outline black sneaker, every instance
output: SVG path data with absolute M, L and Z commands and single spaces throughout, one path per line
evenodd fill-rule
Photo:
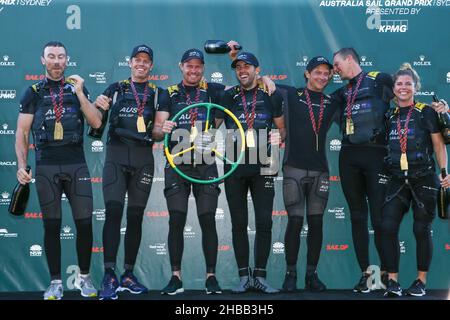
M 166 287 L 162 289 L 161 294 L 176 295 L 176 294 L 184 292 L 183 284 L 182 282 L 177 276 L 173 275 L 170 280 L 167 286 Z
M 208 277 L 205 284 L 206 290 L 206 294 L 220 294 L 222 293 L 222 289 L 221 289 L 217 280 L 215 276 L 214 277 L 213 275 Z
M 364 273 L 357 284 L 353 289 L 353 292 L 358 293 L 368 293 L 372 290 L 368 287 L 367 283 L 370 276 L 370 274 Z
M 305 289 L 314 292 L 321 292 L 326 290 L 326 286 L 325 285 L 318 277 L 318 275 L 316 271 L 312 274 L 308 275 L 305 276 Z
M 265 278 L 261 277 L 255 277 L 253 283 L 253 289 L 256 291 L 264 293 L 269 294 L 279 293 L 279 290 L 272 287 L 268 284 Z
M 251 289 L 251 280 L 250 276 L 246 275 L 248 276 L 241 276 L 239 285 L 232 289 L 232 293 L 238 294 L 247 292 L 248 291 Z
M 425 285 L 420 279 L 416 279 L 412 284 L 406 291 L 406 295 L 416 296 L 418 297 L 423 296 L 426 294 Z
M 297 284 L 297 277 L 296 273 L 291 272 L 287 272 L 285 276 L 284 282 L 282 288 L 284 292 L 286 292 L 291 293 L 296 291 L 297 289 L 296 282 Z
M 402 290 L 399 283 L 394 280 L 390 279 L 389 278 L 388 283 L 386 290 L 384 294 L 385 297 L 398 297 L 402 296 Z

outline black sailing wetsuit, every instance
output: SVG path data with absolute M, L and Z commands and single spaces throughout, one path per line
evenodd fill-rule
M 248 276 L 249 258 L 249 244 L 247 228 L 248 224 L 248 207 L 247 194 L 250 189 L 254 207 L 256 227 L 256 234 L 254 250 L 255 266 L 254 277 L 265 277 L 268 258 L 270 253 L 273 203 L 274 195 L 274 175 L 261 175 L 261 162 L 253 164 L 249 161 L 250 149 L 246 148 L 245 163 L 239 165 L 235 172 L 225 180 L 225 189 L 231 217 L 233 245 L 240 276 Z M 244 91 L 248 109 L 251 110 L 253 102 L 256 103 L 253 129 L 258 130 L 262 129 L 270 131 L 273 125 L 273 119 L 282 117 L 282 96 L 276 92 L 270 96 L 259 86 L 251 90 Z M 248 128 L 239 86 L 235 86 L 225 92 L 221 105 L 231 111 L 239 120 L 245 132 Z M 237 124 L 229 117 L 225 117 L 225 124 L 228 129 L 237 129 Z M 256 150 L 259 155 L 259 149 L 264 142 L 258 143 L 260 137 L 258 133 L 255 139 Z M 224 113 L 218 113 L 218 118 L 224 118 Z M 231 166 L 226 163 L 225 172 L 229 170 Z
M 308 102 L 304 88 L 296 88 L 288 86 L 280 86 L 282 91 L 285 90 L 284 98 L 285 102 L 284 109 L 284 114 L 286 126 L 286 134 L 284 159 L 283 164 L 283 197 L 285 206 L 288 213 L 288 223 L 285 235 L 285 246 L 287 271 L 296 271 L 298 253 L 300 246 L 300 232 L 303 224 L 305 213 L 305 204 L 307 209 L 308 229 L 308 241 L 307 268 L 314 271 L 317 266 L 321 250 L 323 234 L 322 232 L 323 214 L 327 204 L 329 192 L 329 173 L 325 147 L 327 132 L 335 116 L 339 106 L 330 96 L 321 93 L 308 90 L 314 119 L 318 133 L 318 142 L 316 146 L 316 135 L 313 128 Z M 324 108 L 320 117 L 321 103 Z M 320 129 L 317 125 L 320 119 Z
M 105 269 L 114 268 L 116 264 L 117 254 L 120 242 L 120 231 L 126 193 L 128 194 L 127 213 L 127 225 L 124 244 L 125 251 L 124 270 L 132 271 L 136 260 L 141 240 L 143 215 L 149 196 L 153 180 L 154 164 L 151 136 L 157 101 L 157 91 L 161 90 L 151 83 L 147 82 L 141 83 L 133 82 L 140 104 L 145 103 L 142 110 L 146 131 L 139 133 L 137 126 L 137 120 L 139 112 L 137 102 L 131 86 L 131 78 L 111 84 L 102 94 L 113 100 L 110 111 L 108 136 L 105 163 L 103 171 L 103 192 L 106 211 L 106 218 L 103 230 L 104 262 Z
M 372 72 L 368 73 L 362 72 L 350 80 L 349 84 L 335 91 L 332 96 L 340 103 L 342 112 L 341 117 L 341 127 L 344 133 L 339 160 L 339 165 L 342 189 L 349 206 L 351 218 L 353 242 L 361 271 L 365 272 L 369 265 L 369 244 L 368 215 L 369 207 L 372 226 L 375 234 L 375 244 L 381 260 L 381 269 L 384 270 L 383 256 L 381 249 L 381 229 L 382 206 L 384 197 L 386 178 L 383 160 L 386 155 L 385 115 L 389 108 L 389 102 L 392 96 L 393 81 L 390 75 L 384 73 Z M 356 96 L 351 106 L 351 118 L 354 124 L 354 134 L 346 134 L 346 122 L 349 115 L 347 105 L 352 99 L 355 92 Z M 362 80 L 359 87 L 356 93 L 356 87 L 360 76 Z
M 389 120 L 389 151 L 387 161 L 390 178 L 387 188 L 386 197 L 383 209 L 382 229 L 383 235 L 383 248 L 388 273 L 398 273 L 399 269 L 400 250 L 398 234 L 402 219 L 412 205 L 414 219 L 413 230 L 416 240 L 417 271 L 427 272 L 431 261 L 433 248 L 431 233 L 431 225 L 436 213 L 437 194 L 440 187 L 439 179 L 435 173 L 435 164 L 433 158 L 433 146 L 430 134 L 439 133 L 437 114 L 432 108 L 416 102 L 408 125 L 407 150 L 408 171 L 405 177 L 405 171 L 400 169 L 400 161 L 401 151 L 397 127 L 397 120 L 400 115 L 401 133 L 405 125 L 405 121 L 409 107 L 396 108 Z
M 178 175 L 167 162 L 165 170 L 165 187 L 164 191 L 170 216 L 169 227 L 168 244 L 172 271 L 180 271 L 184 244 L 183 230 L 186 223 L 188 208 L 188 199 L 192 189 L 196 202 L 200 226 L 202 230 L 202 244 L 206 262 L 206 273 L 215 273 L 218 248 L 218 239 L 215 222 L 215 216 L 220 190 L 217 183 L 203 185 L 192 183 Z M 159 110 L 169 112 L 171 118 L 177 113 L 188 105 L 203 102 L 211 102 L 217 104 L 224 89 L 223 85 L 212 83 L 207 83 L 202 81 L 197 87 L 185 86 L 181 83 L 170 87 L 162 93 L 160 106 Z M 194 159 L 194 152 L 185 154 L 191 161 L 187 164 L 181 164 L 177 166 L 182 172 L 194 178 L 206 180 L 218 177 L 216 164 L 196 163 Z M 194 110 L 183 114 L 177 121 L 175 129 L 183 129 L 191 131 L 191 117 L 196 117 L 196 123 L 201 126 L 198 130 L 199 135 L 204 128 L 207 114 L 206 108 L 198 108 L 196 114 Z M 214 124 L 214 108 L 209 119 L 209 124 Z M 172 142 L 171 147 L 177 144 Z
M 83 138 L 84 120 L 79 101 L 75 93 L 75 89 L 72 83 L 67 81 L 53 81 L 49 79 L 45 79 L 28 88 L 22 97 L 20 103 L 20 113 L 34 115 L 32 126 L 36 155 L 36 167 L 35 176 L 39 202 L 43 216 L 44 232 L 44 245 L 52 281 L 61 278 L 61 246 L 60 242 L 61 222 L 61 198 L 64 191 L 69 201 L 77 230 L 76 243 L 79 267 L 82 274 L 89 274 L 92 246 L 92 215 L 93 205 L 91 179 L 85 159 L 83 147 Z M 54 140 L 55 117 L 56 117 L 54 104 L 59 105 L 61 84 L 63 89 L 62 94 L 63 101 L 61 123 L 63 127 L 63 140 Z M 88 93 L 85 88 L 84 93 L 88 98 Z

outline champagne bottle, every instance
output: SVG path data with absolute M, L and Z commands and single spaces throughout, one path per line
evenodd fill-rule
M 13 191 L 11 201 L 9 205 L 9 209 L 8 209 L 10 213 L 16 216 L 22 216 L 25 212 L 29 197 L 30 189 L 30 188 L 28 183 L 23 185 L 19 182 L 18 182 Z M 31 168 L 32 167 L 28 166 L 26 168 L 26 172 L 29 173 Z
M 438 195 L 438 205 L 437 203 L 438 209 L 438 216 L 442 219 L 449 219 L 449 210 L 450 190 L 447 188 L 440 187 L 440 189 Z M 445 168 L 442 168 L 441 171 L 442 178 L 445 178 L 447 173 Z
M 96 129 L 91 127 L 89 127 L 88 134 L 91 137 L 95 139 L 101 139 L 105 128 L 108 121 L 108 112 L 101 108 L 98 108 L 102 115 L 102 123 L 100 127 Z
M 438 113 L 438 118 L 439 124 L 444 141 L 445 144 L 450 144 L 450 116 L 447 111 L 446 113 Z M 436 102 L 440 102 L 440 101 L 436 95 L 433 95 L 433 101 Z
M 222 54 L 227 53 L 232 50 L 231 49 L 227 44 L 228 43 L 222 40 L 207 40 L 204 45 L 204 49 L 206 53 L 213 54 Z M 237 50 L 241 50 L 243 46 L 237 45 L 233 47 Z

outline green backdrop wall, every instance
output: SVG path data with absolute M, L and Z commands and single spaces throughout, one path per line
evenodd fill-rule
M 146 42 L 153 48 L 155 65 L 152 78 L 156 84 L 165 87 L 181 80 L 177 65 L 182 53 L 192 47 L 201 48 L 206 39 L 235 39 L 259 57 L 263 74 L 270 75 L 275 82 L 303 86 L 303 74 L 308 59 L 320 54 L 331 58 L 334 51 L 343 46 L 353 46 L 361 54 L 363 70 L 377 70 L 393 73 L 402 62 L 409 61 L 422 76 L 423 86 L 416 99 L 429 102 L 434 91 L 442 98 L 450 99 L 450 67 L 448 53 L 450 49 L 450 0 L 415 1 L 337 1 L 264 0 L 192 1 L 171 0 L 159 1 L 130 0 L 124 1 L 0 0 L 0 28 L 1 32 L 0 67 L 0 291 L 26 291 L 43 290 L 49 281 L 43 245 L 42 219 L 34 185 L 25 218 L 13 218 L 6 212 L 16 180 L 15 133 L 20 95 L 26 87 L 39 80 L 44 74 L 39 58 L 43 44 L 50 40 L 60 40 L 67 46 L 69 59 L 66 75 L 81 74 L 94 100 L 108 84 L 129 77 L 128 59 L 133 46 Z M 338 162 L 340 135 L 334 124 L 329 132 L 327 144 L 331 178 L 331 194 L 324 220 L 324 239 L 318 273 L 329 288 L 350 288 L 360 277 L 352 242 L 348 207 L 343 196 L 339 180 Z M 154 147 L 156 164 L 153 188 L 145 212 L 143 237 L 136 269 L 138 275 L 150 289 L 162 288 L 171 275 L 167 249 L 168 215 L 163 194 L 163 166 L 165 162 L 160 144 Z M 102 275 L 102 246 L 101 234 L 104 218 L 104 207 L 101 186 L 101 177 L 105 153 L 104 141 L 85 139 L 85 149 L 92 178 L 94 197 L 94 237 L 92 271 L 95 282 L 99 285 Z M 185 235 L 185 249 L 182 267 L 186 289 L 201 289 L 204 284 L 204 261 L 201 252 L 201 234 L 195 211 L 195 203 L 191 197 Z M 226 289 L 237 283 L 237 270 L 232 247 L 229 210 L 222 191 L 216 217 L 219 239 L 218 276 L 222 286 Z M 276 286 L 281 286 L 284 274 L 284 233 L 287 221 L 281 193 L 282 175 L 276 179 L 276 198 L 273 214 L 272 250 L 268 267 L 268 279 Z M 428 282 L 428 288 L 448 288 L 450 283 L 450 242 L 448 222 L 436 219 L 433 224 L 434 255 Z M 63 279 L 67 288 L 72 289 L 74 277 L 78 270 L 75 252 L 75 228 L 67 201 L 63 199 L 63 226 L 61 233 L 63 258 Z M 411 215 L 407 216 L 400 231 L 401 257 L 401 282 L 410 283 L 415 275 L 415 241 L 413 236 Z M 232 84 L 236 83 L 227 55 L 206 55 L 206 78 L 210 81 Z M 298 269 L 302 276 L 305 269 L 306 225 L 302 231 L 302 243 Z M 373 232 L 369 226 L 371 233 L 371 258 L 375 266 L 379 263 L 373 243 Z M 331 92 L 343 83 L 335 76 L 326 91 Z M 248 230 L 253 243 L 255 226 L 251 217 Z M 118 266 L 123 265 L 123 243 L 118 258 Z M 34 151 L 30 150 L 29 163 L 34 165 Z M 122 232 L 127 227 L 123 219 Z M 303 275 L 298 284 L 303 286 Z

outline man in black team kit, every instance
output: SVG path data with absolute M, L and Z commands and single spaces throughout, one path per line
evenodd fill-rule
M 343 48 L 334 54 L 334 69 L 343 80 L 349 80 L 348 84 L 334 92 L 333 96 L 341 106 L 341 128 L 343 132 L 342 148 L 340 152 L 339 165 L 342 188 L 350 210 L 353 241 L 362 276 L 354 288 L 354 292 L 368 293 L 371 289 L 368 285 L 369 248 L 368 213 L 369 207 L 372 226 L 375 238 L 375 244 L 381 261 L 382 279 L 384 285 L 387 281 L 387 277 L 381 245 L 381 231 L 382 208 L 387 180 L 385 174 L 383 161 L 387 154 L 386 138 L 385 115 L 389 108 L 389 103 L 393 95 L 392 91 L 393 81 L 389 74 L 377 72 L 363 72 L 359 63 L 359 56 L 353 48 Z
M 274 124 L 280 131 L 281 137 L 284 138 L 284 122 L 282 110 L 282 98 L 276 91 L 270 97 L 257 82 L 257 76 L 259 72 L 259 63 L 256 57 L 248 52 L 240 52 L 231 65 L 235 70 L 239 84 L 226 91 L 222 100 L 221 106 L 229 109 L 239 120 L 246 131 L 246 150 L 245 163 L 239 165 L 235 172 L 225 180 L 225 189 L 231 217 L 233 245 L 239 271 L 240 281 L 239 285 L 231 291 L 235 293 L 243 293 L 251 288 L 264 293 L 278 293 L 277 289 L 272 288 L 266 281 L 266 267 L 270 252 L 271 242 L 272 216 L 274 193 L 274 175 L 261 175 L 261 161 L 255 164 L 251 163 L 249 157 L 250 149 L 259 150 L 263 144 L 267 144 L 267 138 L 260 139 L 259 130 L 270 130 Z M 249 243 L 247 230 L 248 222 L 247 194 L 250 189 L 254 206 L 256 224 L 255 255 L 255 265 L 253 274 L 251 274 L 249 266 Z M 228 116 L 225 120 L 225 124 L 228 129 L 237 129 L 237 124 Z M 217 112 L 216 127 L 219 127 L 224 117 L 223 112 Z M 226 172 L 230 169 L 230 165 L 226 163 L 224 168 Z
M 218 239 L 215 222 L 215 216 L 220 190 L 217 183 L 204 185 L 192 183 L 178 175 L 167 162 L 165 170 L 165 195 L 170 216 L 169 225 L 168 245 L 172 272 L 172 276 L 167 286 L 162 290 L 162 294 L 174 295 L 185 291 L 181 279 L 181 263 L 184 246 L 184 239 L 183 232 L 186 221 L 188 209 L 188 199 L 192 189 L 196 200 L 197 212 L 202 233 L 202 243 L 206 266 L 206 281 L 205 285 L 207 294 L 217 294 L 222 292 L 215 275 L 218 249 Z M 192 133 L 196 130 L 198 135 L 204 130 L 207 115 L 206 108 L 200 108 L 190 109 L 187 117 L 178 119 L 177 123 L 167 120 L 188 105 L 204 102 L 218 103 L 225 86 L 214 83 L 208 83 L 202 80 L 204 72 L 204 60 L 203 53 L 197 49 L 190 49 L 185 52 L 181 58 L 180 67 L 184 79 L 178 84 L 170 86 L 161 93 L 159 111 L 156 117 L 153 136 L 157 140 L 163 139 L 165 133 L 170 133 L 174 127 L 185 129 Z M 194 157 L 195 152 L 191 152 L 191 163 L 185 163 L 177 166 L 180 170 L 189 176 L 204 180 L 218 177 L 216 164 L 196 163 Z M 213 111 L 209 123 L 213 123 L 214 116 Z M 171 147 L 174 147 L 176 143 L 172 143 Z
M 33 173 L 26 173 L 29 133 L 32 132 L 36 151 L 36 185 L 39 201 L 43 216 L 44 234 L 44 246 L 52 282 L 44 294 L 44 300 L 60 300 L 63 296 L 63 287 L 61 275 L 61 253 L 60 234 L 62 217 L 61 206 L 61 198 L 63 191 L 69 200 L 77 231 L 76 247 L 80 272 L 75 282 L 75 287 L 81 290 L 82 297 L 95 297 L 97 292 L 89 275 L 92 247 L 92 211 L 93 205 L 91 181 L 83 150 L 83 141 L 84 119 L 95 129 L 101 126 L 101 114 L 88 99 L 88 92 L 84 86 L 84 81 L 79 75 L 73 75 L 67 78 L 63 77 L 67 61 L 66 47 L 61 43 L 54 41 L 46 44 L 43 49 L 41 61 L 46 69 L 46 78 L 28 88 L 21 98 L 16 137 L 16 151 L 18 162 L 17 178 L 21 184 L 30 183 Z
M 281 85 L 277 86 L 285 98 L 284 113 L 286 125 L 286 144 L 283 164 L 283 193 L 284 203 L 288 213 L 288 223 L 285 235 L 285 246 L 287 270 L 282 290 L 293 293 L 296 289 L 297 277 L 297 261 L 300 244 L 300 232 L 304 221 L 306 204 L 308 226 L 307 245 L 308 249 L 305 282 L 305 288 L 314 291 L 322 291 L 327 288 L 319 279 L 316 270 L 321 250 L 323 234 L 322 235 L 323 215 L 327 204 L 329 191 L 329 171 L 325 151 L 326 135 L 338 108 L 338 104 L 329 96 L 323 93 L 331 78 L 333 67 L 325 57 L 320 56 L 310 59 L 305 72 L 306 88 L 297 88 Z
M 103 192 L 106 211 L 106 219 L 103 229 L 104 267 L 105 273 L 99 295 L 100 300 L 118 299 L 117 291 L 128 291 L 134 294 L 148 293 L 148 289 L 140 283 L 133 272 L 142 236 L 142 220 L 151 189 L 154 169 L 154 162 L 152 148 L 153 143 L 151 139 L 152 127 L 156 111 L 159 89 L 152 83 L 148 81 L 149 74 L 153 67 L 153 50 L 146 45 L 138 45 L 133 49 L 129 63 L 131 73 L 130 78 L 112 84 L 96 99 L 95 104 L 99 107 L 107 110 L 111 104 L 105 165 L 103 171 Z M 127 224 L 124 242 L 124 272 L 119 281 L 115 273 L 117 254 L 120 242 L 120 229 L 124 208 L 125 194 L 129 195 L 126 213 Z

